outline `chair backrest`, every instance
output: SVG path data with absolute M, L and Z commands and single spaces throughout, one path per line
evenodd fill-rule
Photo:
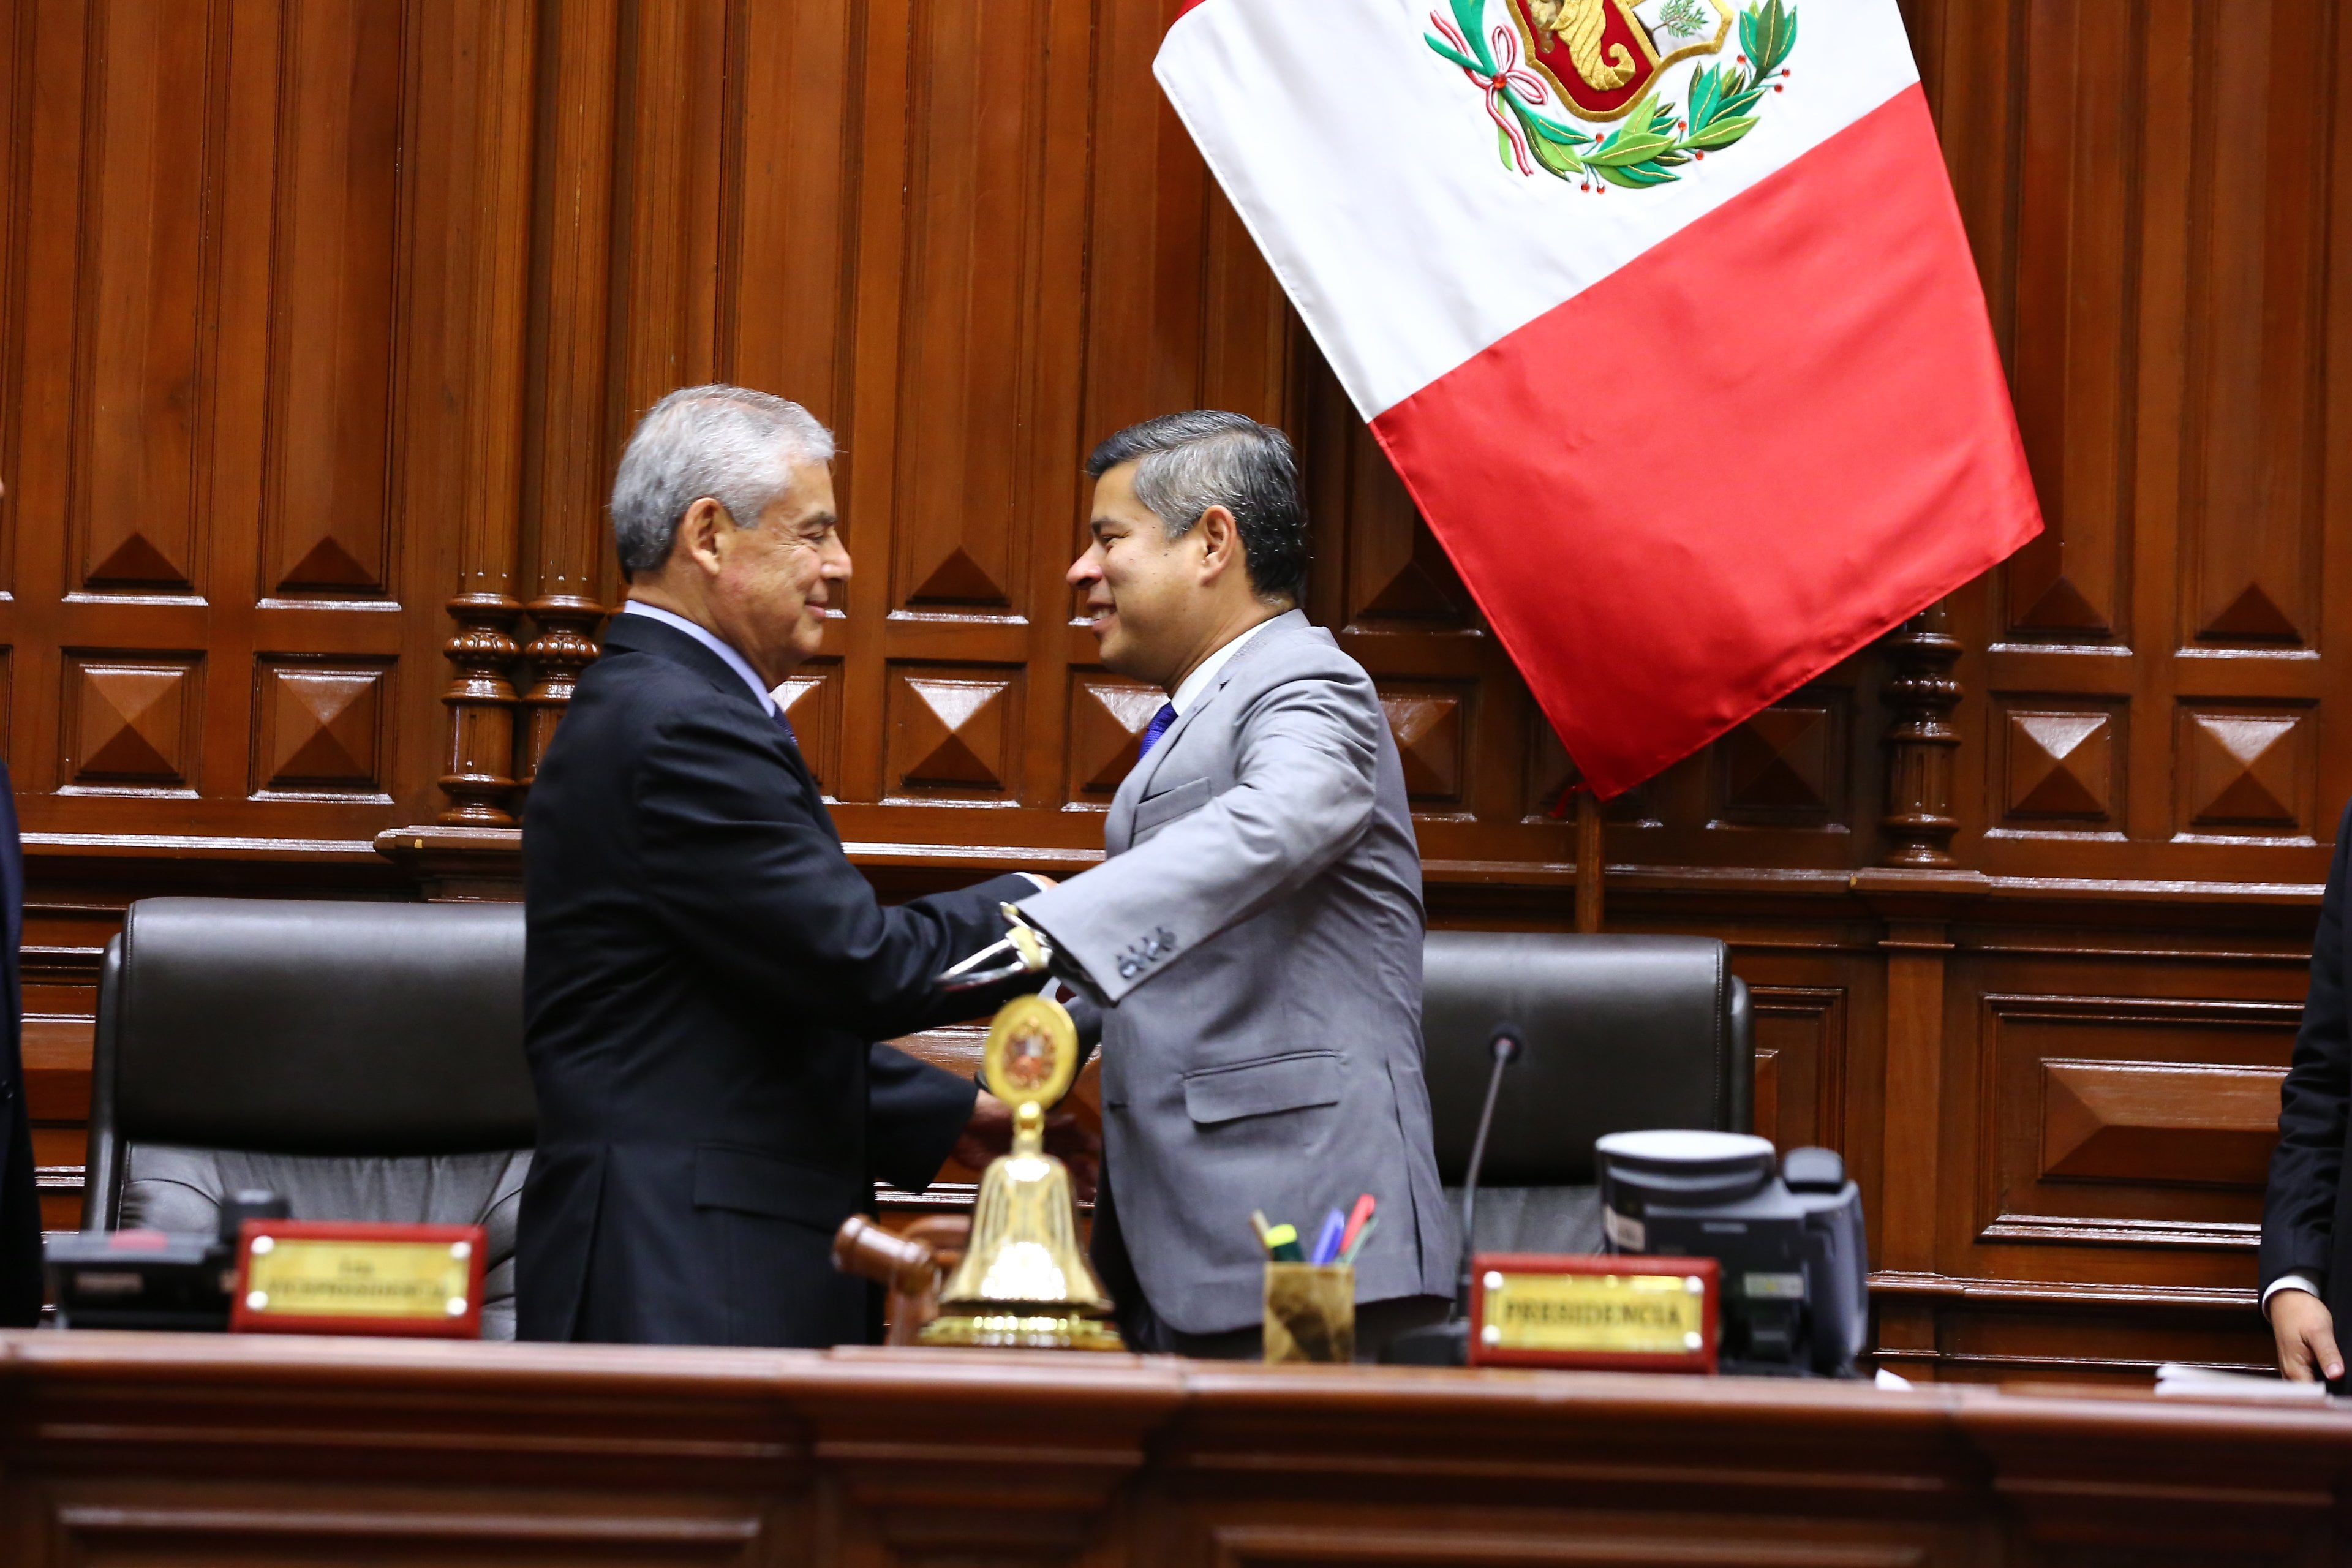
M 523 1047 L 521 906 L 170 898 L 134 902 L 103 967 L 98 1012 L 85 1226 L 110 1227 L 121 1211 L 127 1152 L 143 1144 L 372 1162 L 528 1150 L 535 1141 L 535 1108 Z
M 1612 1131 L 1664 1127 L 1742 1131 L 1749 1128 L 1754 1051 L 1746 986 L 1729 973 L 1726 944 L 1704 938 L 1433 931 L 1425 944 L 1423 1030 L 1439 1168 L 1449 1187 L 1463 1181 L 1492 1065 L 1488 1040 L 1496 1023 L 1512 1022 L 1524 1031 L 1525 1054 L 1506 1071 L 1481 1182 L 1498 1187 L 1563 1187 L 1592 1184 L 1594 1140 Z

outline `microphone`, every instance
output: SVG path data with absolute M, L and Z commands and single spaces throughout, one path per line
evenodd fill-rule
M 1380 1360 L 1388 1364 L 1459 1366 L 1467 1365 L 1470 1305 L 1474 1267 L 1475 1203 L 1491 1129 L 1505 1070 L 1524 1051 L 1523 1032 L 1516 1023 L 1499 1023 L 1490 1034 L 1489 1046 L 1493 1065 L 1465 1176 L 1462 1212 L 1462 1237 L 1455 1300 L 1447 1321 L 1401 1332 L 1381 1350 Z
M 1469 1314 L 1475 1247 L 1475 1205 L 1490 1130 L 1505 1070 L 1524 1050 L 1520 1028 L 1515 1023 L 1498 1023 L 1490 1035 L 1489 1048 L 1493 1062 L 1485 1101 L 1476 1129 L 1463 1195 L 1461 1250 L 1454 1319 L 1466 1322 Z

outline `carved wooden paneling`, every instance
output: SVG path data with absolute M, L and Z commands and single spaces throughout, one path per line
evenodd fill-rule
M 1845 1106 L 1848 994 L 1835 987 L 1754 984 L 1750 988 L 1754 1034 L 1759 1062 L 1753 1128 L 1784 1150 L 1811 1144 L 1846 1151 Z
M 1441 809 L 1460 805 L 1469 773 L 1468 743 L 1473 731 L 1474 689 L 1466 685 L 1381 682 L 1381 704 L 1400 756 L 1408 797 L 1418 810 Z
M 829 795 L 840 770 L 842 681 L 839 662 L 832 659 L 816 659 L 803 665 L 772 693 L 793 730 L 804 760 Z
M 2002 569 L 2008 635 L 2071 643 L 2106 641 L 2128 627 L 2127 513 L 2134 479 L 2136 405 L 2124 370 L 2131 362 L 2139 277 L 2131 242 L 2140 126 L 2129 65 L 2145 48 L 2145 7 L 2090 4 L 2038 4 L 2029 8 L 2017 136 L 2029 152 L 2017 169 L 2014 198 L 2022 216 L 2015 242 L 2016 323 L 2013 373 L 2021 418 L 2047 529 Z
M 892 605 L 1011 615 L 1028 610 L 1027 443 L 1022 434 L 1036 391 L 1037 357 L 1048 343 L 1039 314 L 1054 308 L 1040 290 L 1055 261 L 1046 254 L 1049 163 L 1042 145 L 1049 121 L 1050 0 L 1007 0 L 981 9 L 920 5 L 906 11 L 910 184 L 906 194 L 898 395 L 903 438 L 893 525 Z M 883 6 L 873 18 L 877 27 L 892 25 Z
M 200 655 L 152 655 L 67 650 L 64 656 L 65 689 L 62 709 L 67 729 L 58 782 L 60 789 L 110 793 L 191 794 L 201 741 L 202 662 Z
M 1796 826 L 1842 826 L 1848 800 L 1850 693 L 1816 686 L 1771 706 L 1737 726 L 1712 748 L 1715 766 L 1716 817 L 1724 822 Z
M 229 44 L 226 3 L 163 5 L 90 5 L 78 18 L 86 28 L 79 224 L 89 237 L 78 297 L 80 396 L 76 399 L 73 584 L 82 588 L 190 594 L 199 591 L 206 508 L 199 448 L 217 393 L 207 329 L 219 282 L 219 257 L 205 244 L 206 197 L 218 181 Z
M 291 6 L 281 16 L 278 220 L 270 336 L 270 466 L 259 588 L 268 594 L 379 597 L 389 590 L 394 498 L 390 489 L 397 168 L 404 73 L 402 16 L 394 4 Z
M 2031 830 L 2111 830 L 2122 822 L 2126 717 L 2121 704 L 2090 705 L 2076 700 L 1995 696 L 1992 798 L 1999 802 L 2002 826 Z
M 2314 715 L 2308 709 L 2183 704 L 2179 712 L 2177 770 L 2179 827 L 2183 834 L 2314 837 L 2321 827 L 2315 814 L 2316 752 Z
M 2277 1091 L 2301 1010 L 2293 1004 L 2189 997 L 2111 997 L 1991 994 L 1981 1001 L 1984 1158 L 1979 1214 L 1985 1240 L 2176 1247 L 2252 1247 L 2256 1237 L 2269 1146 L 2275 1134 Z
M 888 770 L 893 797 L 990 803 L 1009 801 L 1020 734 L 1020 672 L 969 667 L 924 665 L 892 668 L 888 700 Z
M 2283 1068 L 2043 1058 L 2041 1175 L 2158 1184 L 2182 1183 L 2257 1189 L 2263 1185 L 2277 1130 Z
M 1074 673 L 1070 706 L 1072 733 L 1068 748 L 1069 769 L 1066 786 L 1071 803 L 1106 805 L 1139 757 L 1142 734 L 1167 697 L 1159 689 L 1097 670 Z
M 390 672 L 386 667 L 265 658 L 257 666 L 255 742 L 251 788 L 256 792 L 316 797 L 383 798 L 385 727 L 393 709 L 387 692 Z

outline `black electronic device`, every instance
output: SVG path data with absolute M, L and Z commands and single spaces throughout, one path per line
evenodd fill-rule
M 1465 1366 L 1468 1363 L 1475 1203 L 1485 1155 L 1505 1070 L 1524 1050 L 1522 1032 L 1515 1023 L 1497 1024 L 1489 1037 L 1493 1060 L 1487 1091 L 1476 1128 L 1463 1194 L 1462 1237 L 1455 1302 L 1446 1321 L 1402 1332 L 1382 1347 L 1379 1359 L 1386 1364 Z
M 222 1203 L 217 1231 L 176 1233 L 140 1229 L 69 1233 L 47 1238 L 45 1255 L 51 1299 L 57 1305 L 58 1325 L 66 1328 L 226 1332 L 228 1327 L 238 1237 L 247 1218 L 288 1218 L 289 1206 L 279 1194 L 245 1189 Z
M 1822 1148 L 1800 1148 L 1779 1160 L 1769 1141 L 1750 1135 L 1689 1130 L 1612 1133 L 1595 1142 L 1607 1246 L 1615 1254 L 1714 1258 L 1721 1265 L 1720 1369 L 1727 1373 L 1849 1376 L 1868 1327 L 1865 1242 L 1859 1189 L 1847 1178 L 1839 1154 Z

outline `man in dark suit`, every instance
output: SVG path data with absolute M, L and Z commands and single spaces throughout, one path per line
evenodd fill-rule
M 630 601 L 614 620 L 542 762 L 525 812 L 527 1046 L 537 1091 L 541 1137 L 520 1213 L 517 1283 L 520 1337 L 541 1340 L 815 1346 L 871 1339 L 878 1321 L 874 1292 L 830 1267 L 829 1242 L 844 1218 L 870 1205 L 875 1177 L 919 1192 L 961 1139 L 1002 1131 L 1005 1109 L 970 1083 L 875 1042 L 982 1010 L 1002 997 L 982 994 L 943 1005 L 933 977 L 1005 932 L 1000 904 L 1036 890 L 1043 879 L 1012 876 L 886 910 L 847 858 L 772 689 L 820 647 L 830 595 L 851 573 L 835 525 L 828 433 L 795 404 L 732 387 L 675 392 L 646 415 L 621 461 L 611 510 Z
M 2348 875 L 2352 877 L 2352 809 L 2347 807 L 2322 905 L 2304 1016 L 2282 1091 L 2280 1136 L 2272 1159 L 2259 1253 L 2263 1308 L 2273 1330 L 2282 1373 L 2289 1380 L 2342 1382 L 2346 1366 L 2333 1331 L 2336 1320 L 2352 1302 L 2352 1214 L 2347 1211 L 2347 1104 L 2352 1102 L 2352 1032 L 2347 1031 L 2345 904 Z

